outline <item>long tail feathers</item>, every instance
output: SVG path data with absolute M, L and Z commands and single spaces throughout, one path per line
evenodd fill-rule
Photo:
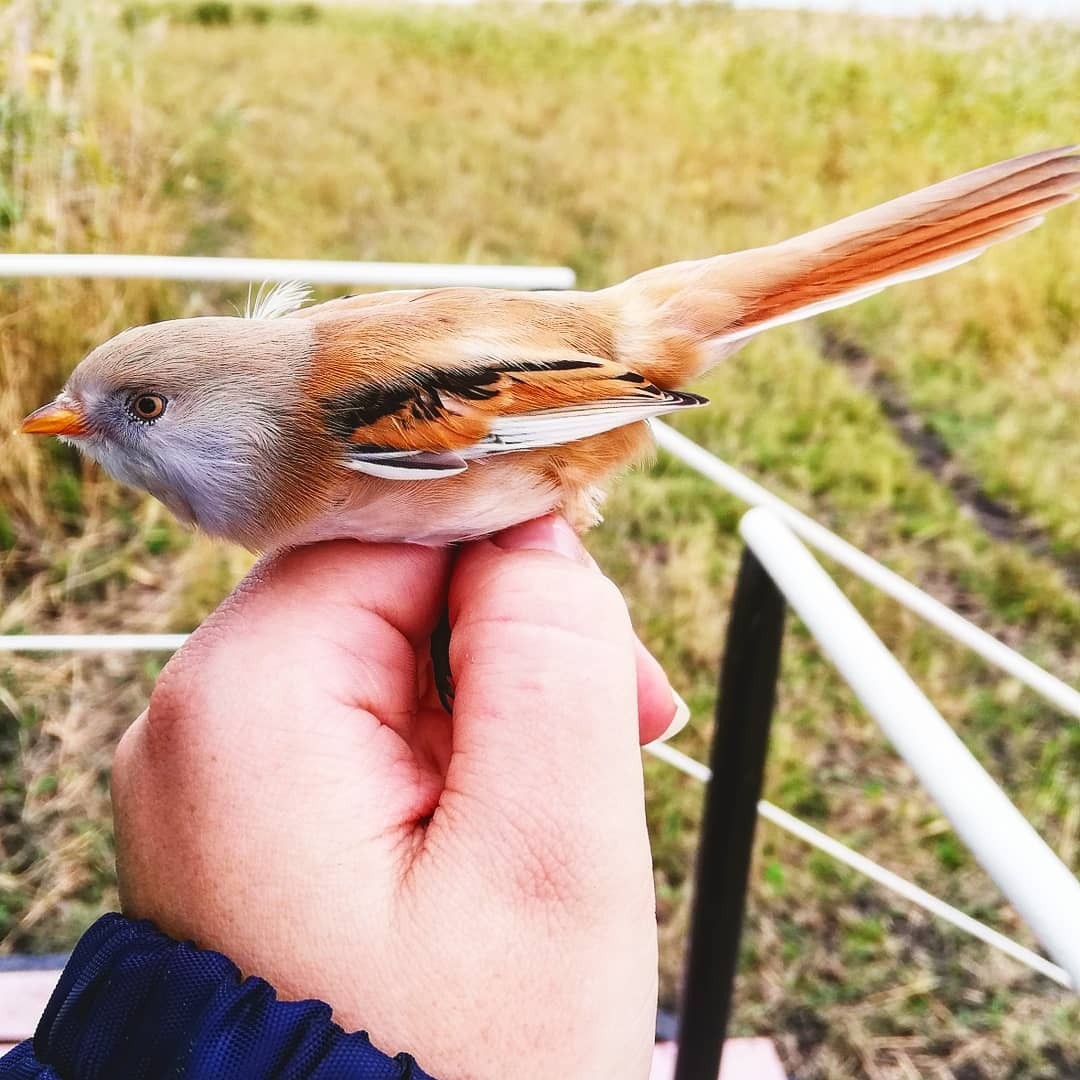
M 1032 154 L 984 167 L 869 209 L 777 245 L 649 271 L 623 284 L 631 306 L 642 302 L 653 310 L 649 321 L 651 333 L 703 346 L 731 346 L 768 328 L 819 314 L 869 296 L 891 285 L 945 270 L 977 256 L 990 245 L 1037 227 L 1046 212 L 1076 198 L 1080 180 L 1080 160 L 1076 145 Z

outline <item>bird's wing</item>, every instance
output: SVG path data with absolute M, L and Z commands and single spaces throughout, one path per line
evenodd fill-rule
M 703 404 L 705 399 L 693 394 L 659 389 L 639 374 L 613 361 L 569 351 L 532 355 L 487 355 L 447 365 L 416 367 L 325 398 L 322 402 L 325 422 L 332 433 L 342 439 L 346 467 L 383 478 L 412 480 L 450 476 L 467 468 L 470 461 L 490 455 L 561 445 L 686 407 Z

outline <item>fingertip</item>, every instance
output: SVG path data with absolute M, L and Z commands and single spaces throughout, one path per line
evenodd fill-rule
M 639 639 L 635 638 L 635 660 L 636 666 L 639 724 L 639 736 L 641 745 L 670 738 L 684 727 L 689 717 L 689 711 L 681 698 L 675 693 L 662 666 Z
M 588 565 L 589 557 L 577 534 L 560 514 L 549 514 L 512 527 L 492 537 L 492 543 L 500 549 L 510 551 L 527 550 L 546 551 Z
M 451 590 L 451 621 L 456 622 L 460 609 L 461 583 L 465 584 L 464 592 L 473 601 L 480 595 L 486 600 L 495 600 L 510 584 L 521 611 L 503 611 L 503 617 L 516 613 L 528 619 L 531 603 L 551 601 L 553 592 L 564 597 L 566 607 L 576 606 L 583 591 L 592 594 L 582 578 L 562 580 L 564 573 L 580 574 L 579 566 L 593 572 L 588 575 L 589 585 L 602 583 L 615 590 L 567 522 L 560 515 L 551 514 L 512 527 L 488 539 L 465 546 L 455 569 Z M 635 635 L 634 646 L 640 744 L 671 738 L 686 725 L 690 715 L 687 705 L 673 689 L 662 666 Z M 571 568 L 562 563 L 522 559 L 520 553 L 551 552 L 577 565 Z M 620 610 L 626 612 L 620 596 Z M 557 571 L 560 565 L 564 567 L 563 575 Z

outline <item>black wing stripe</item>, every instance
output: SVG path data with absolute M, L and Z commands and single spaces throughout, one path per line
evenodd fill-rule
M 529 361 L 488 358 L 467 369 L 419 370 L 407 376 L 354 388 L 344 393 L 322 399 L 320 403 L 329 429 L 340 438 L 350 439 L 357 430 L 407 409 L 415 419 L 436 420 L 445 412 L 441 396 L 445 393 L 468 400 L 487 400 L 499 393 L 494 384 L 502 377 L 516 372 L 567 371 L 604 367 L 601 361 L 572 358 Z

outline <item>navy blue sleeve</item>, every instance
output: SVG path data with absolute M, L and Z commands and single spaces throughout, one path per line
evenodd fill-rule
M 331 1020 L 331 1007 L 318 1001 L 279 1002 L 272 987 L 260 978 L 242 979 L 236 966 L 223 955 L 169 939 L 148 923 L 110 914 L 97 921 L 78 942 L 33 1036 L 0 1059 L 0 1080 L 220 1080 L 224 1077 L 248 1080 L 432 1080 L 406 1053 L 390 1058 L 372 1045 L 365 1032 L 347 1033 Z

